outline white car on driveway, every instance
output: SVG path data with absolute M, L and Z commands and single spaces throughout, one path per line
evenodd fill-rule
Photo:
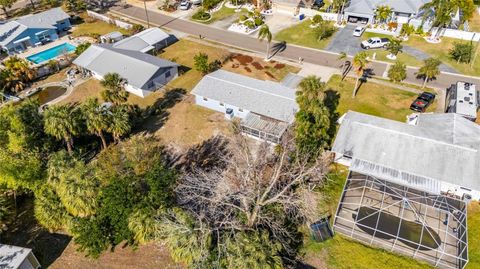
M 364 41 L 361 43 L 361 47 L 364 49 L 372 49 L 385 48 L 390 41 L 390 39 L 388 38 L 373 37 L 369 39 Z
M 179 6 L 179 10 L 188 10 L 190 8 L 191 4 L 189 1 L 184 0 L 184 1 L 181 2 Z
M 353 32 L 353 36 L 358 37 L 359 37 L 364 33 L 366 28 L 361 26 L 357 26 L 354 30 Z

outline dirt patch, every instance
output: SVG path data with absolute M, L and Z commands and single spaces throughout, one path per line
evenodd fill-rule
M 246 55 L 236 54 L 238 55 L 235 55 L 231 58 L 234 59 L 236 61 L 237 61 L 242 65 L 247 65 L 253 62 L 253 57 Z
M 249 67 L 245 66 L 244 69 L 249 73 L 253 72 L 252 71 Z
M 264 68 L 261 64 L 257 62 L 253 62 L 252 65 L 253 66 L 254 66 L 256 70 L 263 70 Z
M 158 268 L 174 268 L 178 269 L 183 267 L 173 262 L 167 250 L 157 245 L 152 243 L 140 246 L 136 249 L 129 247 L 122 248 L 120 244 L 113 252 L 108 251 L 103 254 L 97 259 L 92 259 L 84 256 L 84 254 L 76 251 L 77 246 L 72 241 L 59 258 L 48 268 L 57 269 L 61 269 L 65 268 L 74 269 L 92 268 L 93 269 L 99 268 L 106 269 L 122 269 L 133 268 L 137 269 Z
M 275 65 L 274 68 L 277 69 L 281 69 L 285 68 L 285 64 L 284 64 L 279 63 Z

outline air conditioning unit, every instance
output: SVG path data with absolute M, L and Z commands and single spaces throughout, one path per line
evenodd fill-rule
M 234 116 L 234 112 L 232 108 L 227 108 L 225 112 L 225 118 L 228 120 L 232 120 Z

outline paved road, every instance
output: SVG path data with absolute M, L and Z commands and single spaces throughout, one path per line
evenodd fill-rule
M 252 51 L 262 53 L 265 51 L 266 43 L 258 40 L 253 36 L 248 36 L 235 33 L 205 25 L 164 15 L 153 11 L 149 11 L 149 18 L 152 25 L 174 30 L 197 36 L 201 35 L 209 40 Z M 337 68 L 341 64 L 337 59 L 338 55 L 324 51 L 295 46 L 287 44 L 285 50 L 275 55 L 298 62 L 299 57 L 303 58 L 305 62 L 320 65 Z M 436 80 L 429 82 L 429 86 L 444 89 L 459 80 L 471 82 L 480 85 L 480 78 L 473 78 L 454 74 L 442 73 Z M 112 11 L 127 17 L 142 21 L 145 21 L 145 10 L 132 6 L 127 8 L 119 7 L 112 8 Z M 374 75 L 382 76 L 386 70 L 388 65 L 380 62 L 372 62 L 370 66 Z M 418 70 L 415 68 L 408 68 L 407 73 L 407 78 L 405 82 L 417 84 L 422 84 L 423 79 L 417 79 L 415 74 Z

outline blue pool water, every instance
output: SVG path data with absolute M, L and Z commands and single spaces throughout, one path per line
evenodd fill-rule
M 46 50 L 27 57 L 27 61 L 28 60 L 36 64 L 38 64 L 51 59 L 58 57 L 58 56 L 63 54 L 66 52 L 71 52 L 75 50 L 76 48 L 75 46 L 68 43 L 63 43 L 63 44 L 56 46 Z

